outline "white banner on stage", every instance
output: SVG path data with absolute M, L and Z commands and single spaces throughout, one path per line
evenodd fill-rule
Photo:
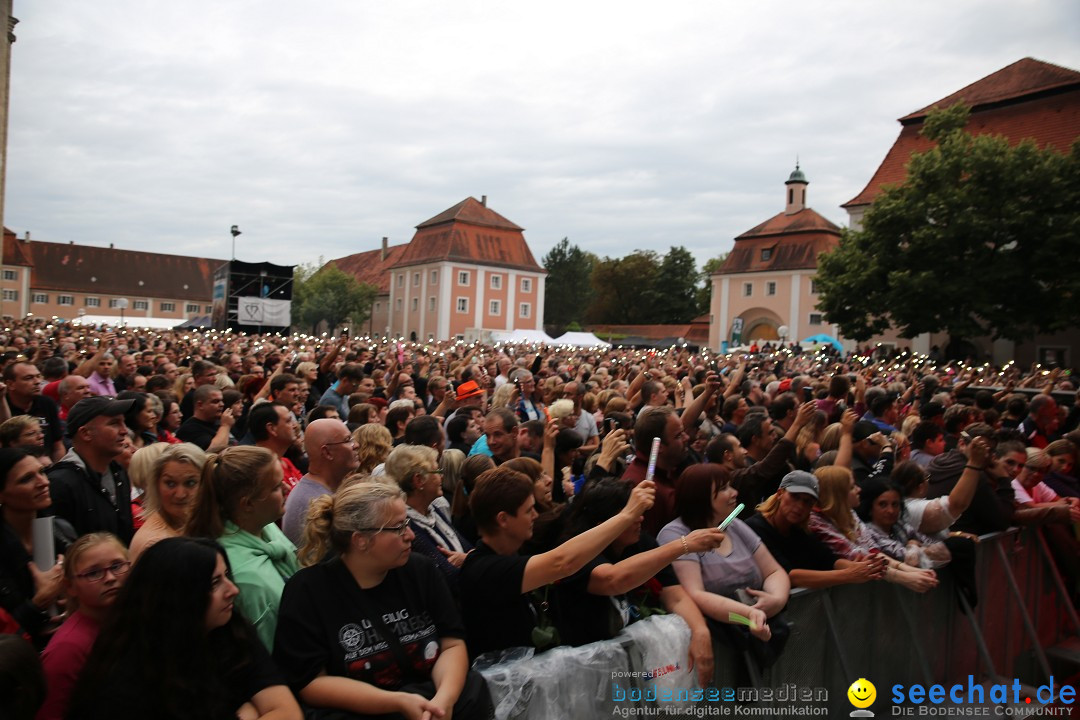
M 290 301 L 248 296 L 250 297 L 238 297 L 238 323 L 245 325 L 290 326 L 291 322 Z

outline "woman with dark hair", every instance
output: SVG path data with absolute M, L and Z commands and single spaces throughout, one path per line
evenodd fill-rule
M 584 442 L 579 432 L 572 428 L 563 427 L 559 429 L 555 438 L 554 455 L 555 459 L 553 480 L 554 484 L 552 496 L 555 502 L 567 502 L 574 496 L 574 482 L 572 474 L 575 466 L 575 462 L 579 459 Z
M 659 607 L 682 616 L 691 630 L 689 666 L 697 669 L 702 686 L 712 679 L 712 654 L 710 633 L 699 609 L 681 586 L 669 564 L 686 553 L 705 553 L 722 544 L 726 534 L 714 527 L 698 529 L 673 538 L 663 546 L 642 530 L 643 515 L 639 517 L 615 537 L 599 554 L 573 575 L 556 585 L 555 621 L 564 644 L 579 645 L 612 638 L 625 626 L 656 611 Z M 621 480 L 604 479 L 587 483 L 571 507 L 566 522 L 566 534 L 571 538 L 607 521 L 622 512 L 631 494 L 631 487 Z
M 790 589 L 790 579 L 758 536 L 741 520 L 736 519 L 728 526 L 725 539 L 713 552 L 689 553 L 681 555 L 673 566 L 679 581 L 705 615 L 720 623 L 729 623 L 731 612 L 751 619 L 750 635 L 767 643 L 773 634 L 768 622 L 786 606 Z M 738 492 L 731 484 L 729 472 L 721 464 L 692 465 L 682 473 L 676 486 L 675 503 L 679 516 L 660 531 L 657 541 L 666 543 L 699 529 L 713 527 L 724 521 L 736 508 Z
M 460 579 L 463 615 L 469 634 L 469 651 L 472 656 L 511 647 L 535 647 L 545 649 L 555 645 L 546 611 L 550 586 L 576 573 L 625 532 L 640 526 L 642 514 L 653 505 L 656 484 L 646 480 L 627 492 L 623 506 L 607 517 L 548 552 L 527 557 L 518 554 L 523 544 L 531 537 L 536 516 L 534 483 L 525 475 L 509 468 L 498 467 L 481 475 L 469 495 L 470 506 L 481 540 L 465 560 Z
M 933 569 L 947 565 L 951 558 L 949 551 L 940 538 L 935 539 L 922 534 L 908 524 L 902 488 L 891 481 L 873 478 L 864 483 L 861 489 L 857 515 L 863 522 L 869 536 L 880 550 L 894 559 L 916 568 Z M 897 466 L 892 473 L 893 478 L 902 477 L 904 473 L 896 471 L 909 467 L 923 477 L 924 471 L 915 461 L 908 461 Z
M 538 515 L 534 523 L 533 536 L 523 547 L 523 552 L 529 555 L 548 550 L 558 544 L 558 539 L 562 532 L 561 516 L 567 504 L 553 501 L 553 478 L 538 461 L 526 457 L 518 457 L 505 462 L 503 466 L 525 474 L 533 481 L 535 504 L 535 509 Z
M 157 441 L 157 431 L 160 418 L 154 404 L 149 401 L 149 397 L 147 393 L 132 391 L 123 391 L 117 395 L 117 400 L 133 400 L 134 402 L 124 416 L 126 425 L 136 450 Z
M 33 528 L 35 519 L 52 504 L 49 492 L 49 482 L 38 459 L 19 448 L 0 448 L 0 605 L 39 647 L 44 647 L 53 617 L 50 610 L 63 590 L 63 554 L 67 544 L 75 539 L 74 529 L 63 520 L 53 518 L 55 551 L 60 554 L 55 565 L 43 572 L 31 561 L 34 553 Z
M 162 410 L 157 429 L 157 441 L 173 444 L 181 442 L 174 434 L 179 427 L 183 419 L 180 404 L 171 392 L 159 391 L 156 395 L 162 403 Z
M 184 534 L 190 537 L 203 537 L 217 540 L 225 550 L 232 570 L 232 579 L 241 592 L 235 604 L 241 613 L 253 626 L 268 650 L 272 649 L 280 601 L 286 580 L 299 570 L 295 547 L 276 524 L 284 515 L 283 473 L 281 464 L 271 450 L 255 446 L 240 446 L 226 449 L 208 458 L 201 474 L 201 488 L 187 519 Z
M 196 718 L 262 718 L 266 720 L 300 720 L 302 713 L 250 625 L 232 610 L 238 590 L 231 580 L 226 554 L 217 543 L 207 539 L 167 538 L 150 547 L 133 568 L 104 623 L 73 693 L 68 717 L 76 720 L 98 718 L 116 720 L 152 717 L 161 720 Z
M 410 552 L 413 537 L 403 493 L 395 484 L 367 482 L 353 484 L 311 501 L 300 554 L 304 567 L 287 582 L 282 598 L 273 655 L 307 709 L 308 719 L 342 720 L 370 715 L 416 718 L 440 718 L 448 714 L 459 720 L 490 718 L 492 711 L 491 699 L 481 674 L 469 670 L 462 623 L 443 576 L 427 559 Z M 320 562 L 333 549 L 334 559 Z

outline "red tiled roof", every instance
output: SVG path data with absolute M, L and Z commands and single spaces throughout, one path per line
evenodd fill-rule
M 359 282 L 369 284 L 378 288 L 379 294 L 388 294 L 390 287 L 390 276 L 389 269 L 401 256 L 407 244 L 387 247 L 387 255 L 385 259 L 381 258 L 382 248 L 366 251 L 329 261 L 344 272 L 355 277 Z
M 417 232 L 400 257 L 391 267 L 407 266 L 437 261 L 451 261 L 511 268 L 542 272 L 523 237 L 523 229 L 470 197 L 451 208 L 417 226 Z
M 958 91 L 900 119 L 902 123 L 909 120 L 924 118 L 934 107 L 947 108 L 961 101 L 974 109 L 989 104 L 1021 99 L 1026 96 L 1061 89 L 1080 84 L 1080 72 L 1028 57 L 1020 60 L 965 87 Z
M 831 250 L 837 245 L 842 229 L 809 207 L 789 215 L 782 212 L 739 236 L 724 263 L 714 274 L 728 274 L 752 272 L 769 272 L 816 268 L 818 255 Z M 771 256 L 763 261 L 761 250 L 771 249 Z
M 868 205 L 881 193 L 885 186 L 899 184 L 906 179 L 907 165 L 913 152 L 926 152 L 933 144 L 920 135 L 926 111 L 935 106 L 945 106 L 960 100 L 976 104 L 966 127 L 974 135 L 991 134 L 1004 136 L 1014 145 L 1029 137 L 1041 147 L 1051 147 L 1065 153 L 1080 135 L 1080 73 L 1028 58 L 1012 65 L 949 96 L 926 108 L 901 118 L 903 126 L 898 138 L 865 188 L 841 207 Z
M 31 267 L 32 263 L 26 253 L 25 243 L 19 241 L 15 233 L 7 228 L 3 228 L 3 250 L 2 261 L 5 266 L 18 266 Z
M 418 229 L 455 221 L 465 222 L 470 224 L 521 231 L 525 230 L 473 198 L 469 197 L 432 218 L 419 224 L 416 228 Z
M 37 289 L 86 292 L 130 296 L 147 296 L 204 301 L 212 298 L 212 279 L 214 271 L 226 261 L 83 245 L 32 241 L 22 244 L 33 265 L 31 287 Z

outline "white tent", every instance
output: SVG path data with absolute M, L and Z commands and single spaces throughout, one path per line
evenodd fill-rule
M 561 345 L 569 345 L 581 347 L 593 347 L 597 346 L 610 347 L 612 344 L 602 340 L 592 333 L 588 332 L 567 332 L 552 342 Z
M 84 315 L 71 320 L 76 325 L 123 327 L 134 328 L 171 329 L 185 322 L 186 319 L 129 316 L 125 316 L 122 323 L 119 316 L 109 315 Z
M 554 343 L 555 341 L 542 330 L 532 330 L 518 329 L 513 331 L 495 331 L 491 332 L 491 342 L 508 343 Z

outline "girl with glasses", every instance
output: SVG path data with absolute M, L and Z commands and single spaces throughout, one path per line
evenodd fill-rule
M 336 495 L 321 496 L 311 502 L 300 555 L 303 567 L 286 585 L 282 599 L 273 656 L 306 707 L 309 719 L 339 719 L 369 716 L 441 717 L 450 711 L 457 720 L 492 716 L 491 700 L 481 675 L 469 670 L 463 625 L 443 576 L 427 559 L 409 551 L 414 537 L 408 521 L 404 494 L 396 485 L 362 482 L 341 488 Z M 320 562 L 333 549 L 333 559 Z
M 185 718 L 225 718 L 301 720 L 302 713 L 252 628 L 233 608 L 238 591 L 232 581 L 226 554 L 216 542 L 199 538 L 167 538 L 150 547 L 133 567 L 101 625 L 101 629 L 72 693 L 68 718 L 121 720 L 143 718 L 178 720 Z
M 37 720 L 59 720 L 65 716 L 72 688 L 82 670 L 106 612 L 113 604 L 131 566 L 126 548 L 114 535 L 107 533 L 91 533 L 80 538 L 68 548 L 64 573 L 64 587 L 68 596 L 69 617 L 51 639 L 41 657 L 48 688 L 46 702 L 37 715 Z

